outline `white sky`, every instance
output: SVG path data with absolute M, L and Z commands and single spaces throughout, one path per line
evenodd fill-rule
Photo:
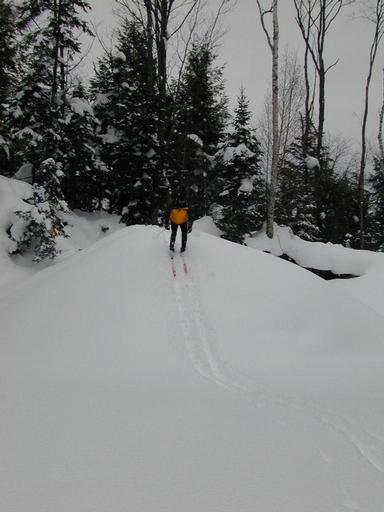
M 326 84 L 326 130 L 334 134 L 340 134 L 352 139 L 359 145 L 361 119 L 364 97 L 364 91 L 368 65 L 368 57 L 374 25 L 360 19 L 353 18 L 353 9 L 346 8 L 333 25 L 327 41 L 326 55 L 328 64 L 339 58 L 339 64 L 329 72 Z M 260 24 L 257 7 L 255 0 L 238 0 L 238 5 L 227 17 L 225 23 L 229 30 L 222 41 L 219 53 L 221 62 L 226 62 L 225 76 L 227 83 L 227 93 L 231 100 L 235 98 L 242 82 L 251 101 L 252 107 L 256 116 L 261 114 L 264 96 L 270 84 L 271 66 L 270 51 Z M 281 0 L 279 9 L 281 54 L 286 46 L 298 51 L 300 56 L 303 48 L 302 39 L 294 19 L 294 9 L 292 0 Z M 378 54 L 371 86 L 370 103 L 369 134 L 372 142 L 376 145 L 378 126 L 378 112 L 381 105 L 382 93 L 382 77 L 384 41 Z M 93 9 L 90 17 L 98 28 L 98 33 L 108 40 L 108 35 L 116 25 L 116 19 L 113 14 L 114 0 L 90 0 Z M 99 44 L 95 42 L 92 49 L 92 56 L 99 56 L 102 50 Z M 209 0 L 213 9 L 218 0 Z

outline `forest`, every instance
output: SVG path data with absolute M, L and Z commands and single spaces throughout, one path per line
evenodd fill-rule
M 80 62 L 87 56 L 83 38 L 98 38 L 97 28 L 86 21 L 93 4 L 85 0 L 0 0 L 0 174 L 31 182 L 34 194 L 27 200 L 30 207 L 16 212 L 18 220 L 8 230 L 14 255 L 35 246 L 36 261 L 57 256 L 56 237 L 68 236 L 62 213 L 74 209 L 89 212 L 104 210 L 117 215 L 125 225 L 164 225 L 168 204 L 177 193 L 185 191 L 194 220 L 209 215 L 227 240 L 246 245 L 248 237 L 263 228 L 272 239 L 275 225 L 287 226 L 302 240 L 328 242 L 354 248 L 384 251 L 384 166 L 383 129 L 384 101 L 378 120 L 377 141 L 369 141 L 366 132 L 369 109 L 370 88 L 373 70 L 380 65 L 380 46 L 384 30 L 384 0 L 292 0 L 292 13 L 302 40 L 302 57 L 279 48 L 279 0 L 257 0 L 255 6 L 255 30 L 264 31 L 271 58 L 271 81 L 263 115 L 251 111 L 248 91 L 240 87 L 234 109 L 230 109 L 225 80 L 225 65 L 218 64 L 218 48 L 226 30 L 226 17 L 236 6 L 236 1 L 221 0 L 213 13 L 205 0 L 115 0 L 116 28 L 113 44 L 104 46 L 104 54 L 94 62 L 92 77 L 84 79 L 78 71 Z M 341 11 L 354 8 L 370 22 L 370 32 L 364 33 L 368 47 L 360 149 L 346 161 L 346 149 L 335 143 L 323 124 L 327 103 L 326 84 L 328 73 L 338 62 L 327 62 L 325 50 L 328 34 L 335 28 Z

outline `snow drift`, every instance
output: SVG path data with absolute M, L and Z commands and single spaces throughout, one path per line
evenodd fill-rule
M 295 265 L 197 231 L 191 238 L 186 261 L 188 273 L 184 272 L 181 256 L 175 255 L 176 279 L 172 276 L 165 235 L 156 227 L 125 228 L 66 260 L 35 275 L 0 301 L 1 340 L 0 347 L 0 373 L 2 377 L 1 510 L 17 512 L 52 510 L 56 512 L 114 511 L 253 512 L 301 512 L 348 511 L 381 512 L 384 499 L 384 413 L 382 403 L 384 350 L 384 316 Z

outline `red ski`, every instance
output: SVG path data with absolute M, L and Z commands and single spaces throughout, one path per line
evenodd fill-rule
M 171 268 L 173 277 L 176 279 L 176 269 L 174 259 L 174 254 L 172 251 L 170 255 L 171 263 Z
M 184 273 L 187 274 L 188 274 L 188 268 L 186 262 L 184 258 L 184 255 L 181 255 L 181 257 L 183 264 Z

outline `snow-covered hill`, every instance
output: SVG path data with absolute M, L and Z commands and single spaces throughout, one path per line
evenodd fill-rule
M 120 230 L 54 266 L 39 272 L 0 299 L 1 342 L 0 347 L 1 405 L 2 414 L 0 511 L 11 512 L 151 512 L 278 512 L 382 512 L 384 500 L 384 412 L 382 394 L 384 387 L 384 310 L 375 309 L 299 267 L 250 248 L 238 246 L 196 230 L 190 240 L 185 273 L 180 255 L 175 256 L 176 276 L 174 280 L 167 248 L 167 234 L 154 227 L 133 227 Z

